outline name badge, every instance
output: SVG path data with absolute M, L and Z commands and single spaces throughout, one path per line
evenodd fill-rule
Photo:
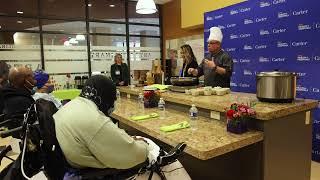
M 116 75 L 120 75 L 120 71 L 118 70 L 116 71 L 115 72 Z

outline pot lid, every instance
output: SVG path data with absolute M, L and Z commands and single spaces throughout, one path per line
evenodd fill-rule
M 270 72 L 261 72 L 256 75 L 260 77 L 266 76 L 265 77 L 267 76 L 271 77 L 269 76 L 287 76 L 285 77 L 290 76 L 296 76 L 296 73 L 292 72 L 285 72 L 277 71 L 274 71 Z

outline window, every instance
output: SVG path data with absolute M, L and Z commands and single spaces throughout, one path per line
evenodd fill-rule
M 90 22 L 90 33 L 98 33 L 115 34 L 126 34 L 126 28 L 125 24 L 118 24 L 110 23 L 106 23 Z
M 0 59 L 5 61 L 12 67 L 25 66 L 34 70 L 41 67 L 40 41 L 40 39 L 39 34 L 35 33 L 13 32 L 0 32 Z
M 90 39 L 91 39 L 91 60 L 92 72 L 105 72 L 109 77 L 110 73 L 110 68 L 111 66 L 114 62 L 114 56 L 117 52 L 118 53 L 122 54 L 123 60 L 126 64 L 126 58 L 127 60 L 126 54 L 127 50 L 126 45 L 126 37 L 124 36 L 104 36 L 92 35 Z
M 83 21 L 73 21 L 55 20 L 42 20 L 42 30 L 45 31 L 56 31 L 66 33 L 80 33 L 78 34 L 86 33 L 86 23 Z
M 146 71 L 151 69 L 152 60 L 161 58 L 161 48 L 160 44 L 161 36 L 161 31 L 159 23 L 159 13 L 148 15 L 140 15 L 135 12 L 135 8 L 137 1 L 117 0 L 6 0 L 4 4 L 0 7 L 0 60 L 6 60 L 12 66 L 27 66 L 34 70 L 42 68 L 49 73 L 57 88 L 63 88 L 66 84 L 67 74 L 70 74 L 72 80 L 76 76 L 87 76 L 93 72 L 103 72 L 108 75 L 115 53 L 121 53 L 123 57 L 124 62 L 128 64 L 131 71 L 142 69 Z M 126 52 L 130 52 L 129 56 Z
M 149 26 L 133 25 L 129 25 L 129 34 L 132 35 L 140 35 L 147 36 L 145 35 L 154 36 L 160 36 L 160 28 L 156 26 Z

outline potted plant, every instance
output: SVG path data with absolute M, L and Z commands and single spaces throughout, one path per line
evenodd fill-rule
M 242 104 L 235 103 L 231 105 L 229 109 L 226 110 L 227 122 L 227 131 L 230 132 L 237 134 L 241 134 L 247 131 L 248 131 L 248 121 L 254 117 L 256 113 L 255 112 L 253 109 L 246 105 Z

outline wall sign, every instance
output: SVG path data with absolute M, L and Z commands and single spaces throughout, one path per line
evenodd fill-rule
M 205 53 L 207 53 L 206 41 L 209 36 L 209 29 L 213 26 L 219 26 L 222 30 L 224 35 L 223 40 L 223 48 L 233 57 L 234 63 L 234 69 L 231 86 L 233 91 L 256 93 L 256 84 L 255 76 L 257 72 L 275 70 L 296 72 L 299 77 L 297 81 L 297 96 L 300 98 L 320 99 L 320 81 L 316 79 L 320 78 L 320 47 L 319 43 L 320 37 L 320 12 L 318 8 L 320 4 L 319 0 L 290 1 L 288 0 L 250 0 L 245 2 L 214 11 L 205 13 L 204 20 Z M 320 161 L 320 105 L 313 115 L 313 160 Z

